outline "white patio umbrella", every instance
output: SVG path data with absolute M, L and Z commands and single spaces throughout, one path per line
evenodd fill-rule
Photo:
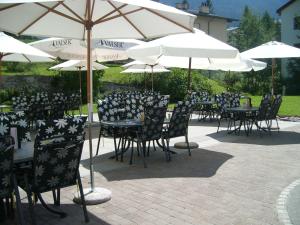
M 161 65 L 168 67 L 174 67 L 189 68 L 189 74 L 188 89 L 190 90 L 190 82 L 192 63 L 195 61 L 199 60 L 206 65 L 210 65 L 211 58 L 234 58 L 238 53 L 237 49 L 210 36 L 199 30 L 194 28 L 194 33 L 171 35 L 151 41 L 150 42 L 133 47 L 128 50 L 128 54 L 132 59 L 140 60 L 153 65 L 158 63 Z
M 162 73 L 169 72 L 171 71 L 162 66 L 158 64 L 156 65 L 148 65 L 140 61 L 133 61 L 133 62 L 123 65 L 123 67 L 128 68 L 120 73 L 142 73 L 144 74 L 149 73 L 151 74 L 152 86 L 152 92 L 153 90 L 153 74 L 156 73 Z M 145 83 L 145 88 L 146 86 L 146 81 Z
M 62 38 L 48 38 L 42 40 L 30 43 L 30 45 L 48 53 L 59 58 L 67 60 L 73 59 L 76 60 L 87 60 L 87 44 L 85 40 L 70 39 Z M 143 41 L 132 39 L 92 39 L 91 44 L 92 51 L 91 53 L 93 61 L 97 61 L 101 62 L 123 60 L 128 59 L 126 51 L 128 48 L 144 43 Z
M 92 75 L 91 64 L 92 60 L 91 47 L 91 38 L 101 38 L 105 39 L 112 38 L 134 38 L 138 39 L 145 38 L 154 38 L 160 36 L 177 33 L 192 32 L 192 25 L 194 24 L 195 16 L 168 6 L 149 0 L 68 0 L 61 1 L 46 0 L 2 0 L 0 6 L 0 29 L 21 35 L 22 34 L 35 35 L 39 36 L 83 39 L 87 39 L 87 93 L 89 116 L 89 121 L 91 121 L 93 111 L 92 102 Z M 91 128 L 89 123 L 90 172 L 91 178 L 91 183 L 90 196 L 98 197 L 97 191 L 94 187 L 93 168 L 93 158 Z
M 205 68 L 205 67 L 202 69 L 211 70 L 231 71 L 234 72 L 242 72 L 257 71 L 265 69 L 267 65 L 265 62 L 257 61 L 259 60 L 248 59 L 241 57 L 238 58 L 240 59 L 235 59 L 233 60 L 231 59 L 217 60 L 212 63 Z
M 1 70 L 2 61 L 26 62 L 48 62 L 52 61 L 54 57 L 44 52 L 20 41 L 10 36 L 5 34 L 4 32 L 0 32 L 0 83 L 1 81 Z
M 65 71 L 78 71 L 79 73 L 79 83 L 80 101 L 80 110 L 82 106 L 82 86 L 81 75 L 81 71 L 86 71 L 87 69 L 86 64 L 87 66 L 87 62 L 83 60 L 69 60 L 67 61 L 62 63 L 54 66 L 48 69 L 54 70 Z M 92 70 L 103 70 L 109 68 L 97 62 L 92 62 Z
M 280 42 L 275 41 L 271 41 L 256 47 L 243 52 L 240 54 L 244 57 L 256 59 L 271 58 L 272 60 L 272 94 L 274 94 L 274 81 L 275 63 L 275 58 L 285 58 L 300 57 L 300 49 Z

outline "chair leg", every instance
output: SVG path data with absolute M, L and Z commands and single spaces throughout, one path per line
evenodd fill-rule
M 89 219 L 87 211 L 86 204 L 84 196 L 82 184 L 79 171 L 78 172 L 78 184 L 81 197 L 81 201 L 84 214 L 86 224 L 88 221 L 89 223 Z
M 186 133 L 185 138 L 188 149 L 189 156 L 191 156 L 191 152 L 188 138 L 188 136 Z
M 168 152 L 165 146 L 164 138 L 161 138 L 163 147 L 163 151 L 165 152 L 165 156 L 167 163 L 169 161 Z
M 168 139 L 166 140 L 167 144 L 167 148 L 169 161 L 171 161 L 171 158 L 169 145 L 170 139 Z
M 133 158 L 134 146 L 134 141 L 132 141 L 131 147 L 130 160 L 129 164 L 132 165 Z
M 147 168 L 146 161 L 145 162 L 146 152 L 146 143 L 144 140 L 142 143 L 142 147 L 141 151 L 142 149 L 142 154 L 143 160 L 144 168 Z
M 219 131 L 220 126 L 221 122 L 221 119 L 219 117 L 218 122 L 217 134 Z
M 97 148 L 96 155 L 98 155 L 99 151 L 100 143 L 102 130 L 100 126 L 100 129 L 98 139 Z
M 150 145 L 151 141 L 148 142 L 147 153 L 148 158 L 150 155 Z
M 153 140 L 153 145 L 154 151 L 156 151 L 155 140 Z
M 276 121 L 278 133 L 279 133 L 279 129 L 280 130 L 277 117 L 275 119 Z
M 24 224 L 24 219 L 22 210 L 21 205 L 21 201 L 19 192 L 17 184 L 17 181 L 15 176 L 13 176 L 14 188 L 14 190 L 16 198 L 16 204 L 17 210 L 18 220 L 20 225 L 24 225 L 25 223 Z
M 35 218 L 33 205 L 32 196 L 31 190 L 29 189 L 29 185 L 27 176 L 25 173 L 24 178 L 25 183 L 26 187 L 26 191 L 29 205 L 29 211 L 31 219 L 32 225 L 36 225 L 36 220 Z

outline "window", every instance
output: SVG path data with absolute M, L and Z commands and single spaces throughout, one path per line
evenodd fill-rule
M 300 30 L 300 16 L 298 16 L 294 18 L 294 29 L 296 30 Z

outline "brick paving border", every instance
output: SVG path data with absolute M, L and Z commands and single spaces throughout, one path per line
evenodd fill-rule
M 279 219 L 284 225 L 293 225 L 288 214 L 287 208 L 287 204 L 289 196 L 291 192 L 296 186 L 300 185 L 300 179 L 297 180 L 293 182 L 284 189 L 281 193 L 277 201 L 277 202 L 276 206 Z

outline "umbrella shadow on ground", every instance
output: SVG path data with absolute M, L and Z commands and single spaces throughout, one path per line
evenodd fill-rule
M 300 133 L 291 131 L 272 131 L 270 135 L 268 132 L 264 132 L 254 131 L 247 136 L 243 130 L 241 130 L 240 134 L 236 134 L 234 133 L 230 134 L 229 135 L 227 131 L 223 130 L 217 133 L 213 133 L 206 135 L 217 140 L 221 142 L 231 143 L 244 144 L 262 145 L 271 146 L 281 145 L 294 144 L 300 144 Z
M 34 207 L 34 213 L 36 220 L 36 224 L 59 225 L 73 224 L 76 225 L 92 224 L 103 225 L 112 225 L 106 222 L 102 219 L 101 220 L 101 215 L 95 215 L 89 211 L 89 206 L 87 206 L 87 209 L 90 222 L 88 223 L 85 222 L 82 208 L 78 205 L 74 203 L 75 204 L 61 204 L 60 207 L 55 207 L 51 204 L 48 205 L 58 211 L 62 211 L 67 213 L 67 217 L 63 218 L 46 210 L 39 202 Z M 24 219 L 26 224 L 31 224 L 31 222 L 28 203 L 22 203 L 21 205 Z M 13 219 L 8 219 L 2 222 L 1 221 L 1 225 L 18 225 L 17 218 Z
M 155 178 L 165 178 L 188 177 L 210 177 L 215 175 L 218 170 L 225 162 L 234 156 L 225 153 L 206 150 L 204 149 L 192 149 L 192 156 L 188 156 L 187 150 L 174 150 L 179 154 L 173 154 L 171 162 L 166 162 L 164 152 L 158 148 L 155 152 L 152 148 L 150 151 L 150 156 L 145 158 L 149 168 L 143 168 L 143 161 L 141 156 L 138 157 L 135 150 L 133 164 L 129 165 L 129 154 L 127 153 L 124 157 L 124 162 L 116 161 L 108 158 L 109 154 L 105 155 L 101 155 L 101 157 L 95 157 L 94 164 L 94 168 L 95 172 L 101 173 L 108 181 Z M 86 168 L 89 168 L 89 160 L 82 160 L 81 165 Z M 111 165 L 109 170 L 108 168 L 107 165 Z M 111 162 L 107 162 L 108 159 Z

